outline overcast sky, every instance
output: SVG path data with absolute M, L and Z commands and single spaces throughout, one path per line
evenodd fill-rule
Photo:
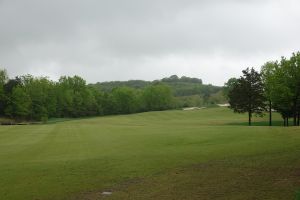
M 243 68 L 252 67 L 258 69 L 265 61 L 278 59 L 282 56 L 290 56 L 292 52 L 300 51 L 300 0 L 294 0 L 126 0 L 25 0 L 0 0 L 0 68 L 6 68 L 10 76 L 20 75 L 29 73 L 38 76 L 47 76 L 55 80 L 61 75 L 80 75 L 89 82 L 137 79 L 152 80 L 176 74 L 200 78 L 206 83 L 221 85 L 229 78 L 239 76 Z

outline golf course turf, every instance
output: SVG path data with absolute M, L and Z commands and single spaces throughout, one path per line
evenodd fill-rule
M 101 117 L 65 121 L 43 125 L 9 126 L 0 126 L 0 200 L 26 200 L 95 199 L 249 199 L 300 199 L 300 127 L 263 126 L 268 118 L 254 118 L 254 125 L 260 126 L 245 126 L 247 115 L 234 114 L 228 108 L 210 108 L 193 111 L 172 111 L 152 112 L 128 115 Z M 275 114 L 274 119 L 276 125 L 280 125 L 280 117 Z M 112 195 L 102 195 L 104 191 L 112 192 Z

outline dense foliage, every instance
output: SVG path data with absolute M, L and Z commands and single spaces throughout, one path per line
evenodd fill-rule
M 284 124 L 288 125 L 289 118 L 293 118 L 293 125 L 299 125 L 300 117 L 300 52 L 293 54 L 289 59 L 282 57 L 280 61 L 270 62 L 266 63 L 262 68 L 261 73 L 263 74 L 265 85 L 266 91 L 266 95 L 269 101 L 269 107 L 270 111 L 273 108 L 279 112 L 280 112 L 284 120 Z
M 70 77 L 62 76 L 57 83 L 44 77 L 34 77 L 30 75 L 21 76 L 11 79 L 9 79 L 5 70 L 0 70 L 0 115 L 19 120 L 46 121 L 50 118 L 57 117 L 80 117 L 102 115 L 121 114 L 125 114 L 148 111 L 164 110 L 177 107 L 170 87 L 163 83 L 150 84 L 142 89 L 135 89 L 124 86 L 117 87 L 108 92 L 99 90 L 94 87 L 87 85 L 85 80 L 78 76 Z
M 19 121 L 23 120 L 38 121 L 46 121 L 50 118 L 71 117 L 79 117 L 105 115 L 120 114 L 127 114 L 139 112 L 164 110 L 169 109 L 193 106 L 200 106 L 218 103 L 225 101 L 221 88 L 210 85 L 203 85 L 201 79 L 185 77 L 178 78 L 176 75 L 153 82 L 136 80 L 120 82 L 107 82 L 87 85 L 86 81 L 78 76 L 69 77 L 63 76 L 56 82 L 52 81 L 45 77 L 34 77 L 30 75 L 20 76 L 10 79 L 5 70 L 0 70 L 0 116 L 8 117 Z
M 262 99 L 261 93 L 261 88 L 263 85 L 263 91 L 265 100 L 263 105 L 261 104 L 256 107 L 260 109 L 265 108 L 269 113 L 269 125 L 272 125 L 272 112 L 275 110 L 280 113 L 284 121 L 284 125 L 287 126 L 289 125 L 289 118 L 293 118 L 293 125 L 298 125 L 299 127 L 300 121 L 300 52 L 296 53 L 293 53 L 289 59 L 282 57 L 280 61 L 274 61 L 268 62 L 263 65 L 261 69 L 260 75 L 257 74 L 257 76 L 261 76 L 261 80 L 257 80 L 257 85 L 251 90 L 253 93 L 253 89 L 260 90 L 260 92 L 254 95 L 252 95 L 254 99 Z M 247 97 L 250 98 L 249 93 L 249 89 L 244 88 L 240 88 L 241 79 L 230 79 L 225 85 L 225 94 L 227 94 L 229 98 L 229 102 L 234 109 L 235 104 L 242 104 L 246 101 L 243 97 L 249 96 Z M 243 107 L 247 107 L 246 103 Z M 250 101 L 253 103 L 255 101 Z

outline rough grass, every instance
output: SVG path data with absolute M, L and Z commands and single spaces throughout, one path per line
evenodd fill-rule
M 46 125 L 11 126 L 0 126 L 0 199 L 44 199 L 58 200 L 63 199 L 102 199 L 101 191 L 113 191 L 113 195 L 104 199 L 283 199 L 295 199 L 300 189 L 300 129 L 296 127 L 243 126 L 243 122 L 247 120 L 246 115 L 234 114 L 226 108 L 213 108 L 194 111 L 176 111 L 154 112 L 130 115 L 92 118 L 54 123 Z M 261 123 L 264 119 L 254 119 L 255 123 Z

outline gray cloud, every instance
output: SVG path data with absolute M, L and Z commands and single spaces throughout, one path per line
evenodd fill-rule
M 0 0 L 0 66 L 6 68 L 11 76 L 29 73 L 36 75 L 45 75 L 55 79 L 60 75 L 72 75 L 77 74 L 85 78 L 90 82 L 113 80 L 142 79 L 152 80 L 175 74 L 202 78 L 205 82 L 221 85 L 230 77 L 239 75 L 241 70 L 247 67 L 254 67 L 258 69 L 265 61 L 277 59 L 282 55 L 288 56 L 294 51 L 299 50 L 300 36 L 300 3 L 295 0 L 241 0 L 197 0 L 176 1 L 172 0 L 155 0 L 151 1 L 135 0 L 122 1 L 118 0 L 105 1 L 101 0 L 54 0 L 50 1 L 30 0 L 25 1 L 17 0 Z

